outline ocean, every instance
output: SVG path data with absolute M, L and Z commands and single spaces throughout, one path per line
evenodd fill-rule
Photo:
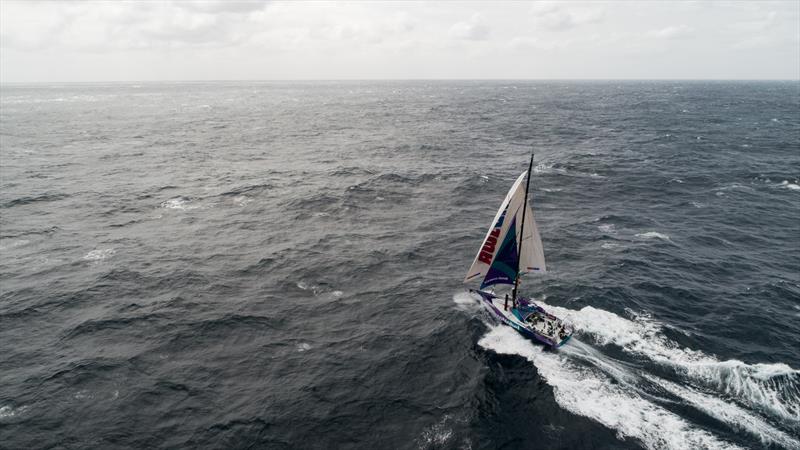
M 800 448 L 800 86 L 799 82 L 647 81 L 352 81 L 344 82 L 218 82 L 1 85 L 0 92 L 0 448 L 48 448 L 577 449 Z M 525 276 L 520 290 L 575 326 L 574 339 L 557 351 L 549 351 L 494 321 L 461 283 L 508 188 L 526 167 L 531 152 L 536 152 L 530 193 L 548 264 L 548 273 Z

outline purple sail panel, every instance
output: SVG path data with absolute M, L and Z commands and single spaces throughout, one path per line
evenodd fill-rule
M 516 236 L 516 217 L 514 217 L 504 240 L 481 285 L 481 289 L 491 285 L 500 284 L 514 284 L 516 279 L 519 260 Z

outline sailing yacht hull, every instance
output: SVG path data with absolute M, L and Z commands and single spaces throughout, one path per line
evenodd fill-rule
M 505 299 L 484 291 L 470 289 L 470 291 L 479 295 L 485 307 L 503 323 L 510 326 L 528 338 L 552 348 L 557 348 L 567 343 L 573 334 L 572 327 L 562 321 L 528 299 L 522 298 L 517 299 L 519 308 L 505 308 Z M 549 324 L 563 327 L 563 333 L 552 333 L 548 335 L 544 332 Z M 543 319 L 538 325 L 534 325 L 524 319 L 533 314 Z

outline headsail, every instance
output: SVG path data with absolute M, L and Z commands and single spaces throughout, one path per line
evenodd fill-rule
M 522 208 L 525 201 L 525 187 L 522 182 L 528 171 L 522 173 L 512 186 L 497 213 L 476 257 L 465 279 L 465 283 L 483 277 L 481 288 L 496 284 L 514 284 L 517 274 L 517 266 L 522 274 L 531 271 L 545 272 L 546 268 L 541 241 L 530 207 Z M 526 213 L 524 234 L 520 252 L 519 239 L 523 209 Z

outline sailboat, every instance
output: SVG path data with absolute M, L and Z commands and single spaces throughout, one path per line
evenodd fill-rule
M 550 313 L 530 299 L 518 295 L 521 275 L 532 272 L 539 273 L 547 272 L 541 238 L 531 209 L 528 203 L 530 177 L 534 157 L 532 153 L 528 170 L 520 175 L 512 186 L 501 205 L 465 278 L 464 283 L 482 280 L 479 289 L 469 289 L 480 296 L 483 304 L 502 322 L 514 328 L 524 335 L 551 348 L 557 348 L 565 344 L 573 334 L 573 327 Z M 504 296 L 497 295 L 491 290 L 495 285 L 512 285 L 511 298 L 507 292 Z

